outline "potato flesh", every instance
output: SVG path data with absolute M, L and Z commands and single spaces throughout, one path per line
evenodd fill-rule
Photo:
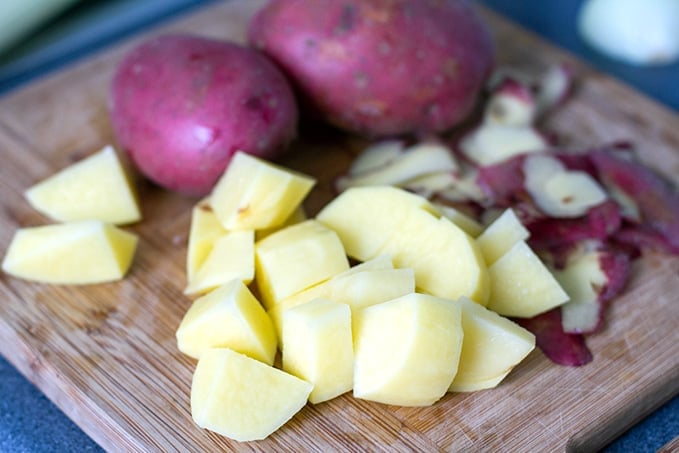
M 263 305 L 268 309 L 281 300 L 342 272 L 350 268 L 341 240 L 334 231 L 313 220 L 309 220 L 280 230 L 255 244 L 257 284 Z
M 355 315 L 353 328 L 355 360 L 354 377 L 354 397 L 390 404 L 408 406 L 423 406 L 432 404 L 445 394 L 457 371 L 463 338 L 460 306 L 455 302 L 427 295 L 415 293 L 366 308 Z
M 524 241 L 515 244 L 512 248 L 489 267 L 491 286 L 491 296 L 487 307 L 501 315 L 528 318 L 547 311 L 566 302 L 569 298 L 551 273 Z
M 15 233 L 2 264 L 3 271 L 20 278 L 47 283 L 64 284 L 91 284 L 119 280 L 125 275 L 131 264 L 138 241 L 137 237 L 110 224 L 94 220 L 88 220 L 19 229 Z
M 191 281 L 198 269 L 207 257 L 212 249 L 215 240 L 226 233 L 207 200 L 203 200 L 194 206 L 192 210 L 191 223 L 187 248 L 187 280 Z
M 282 224 L 269 228 L 256 230 L 256 240 L 261 240 L 273 233 L 288 226 L 291 226 L 302 222 L 308 219 L 307 215 L 302 205 L 298 205 L 292 213 Z
M 607 199 L 606 193 L 593 177 L 583 171 L 575 171 L 567 170 L 564 164 L 555 157 L 544 155 L 533 155 L 527 157 L 523 164 L 523 172 L 525 176 L 525 188 L 541 211 L 552 217 L 559 218 L 575 218 L 586 214 L 589 209 L 602 203 Z
M 289 217 L 315 184 L 315 179 L 272 164 L 239 151 L 234 156 L 227 170 L 217 183 L 210 197 L 210 203 L 217 217 L 226 229 L 265 229 L 280 225 Z
M 444 217 L 437 217 L 438 210 L 423 198 L 396 188 L 376 186 L 349 189 L 327 205 L 318 215 L 317 219 L 337 232 L 348 255 L 362 261 L 384 254 L 392 256 L 396 267 L 414 268 L 417 287 L 423 291 L 443 298 L 455 299 L 461 296 L 469 297 L 482 304 L 487 302 L 489 286 L 487 269 L 480 251 L 473 238 Z
M 191 412 L 195 423 L 199 426 L 238 441 L 250 441 L 264 439 L 293 417 L 305 405 L 312 388 L 311 384 L 296 377 L 229 349 L 210 349 L 201 356 L 193 376 L 191 391 Z
M 277 348 L 277 339 L 270 319 L 259 303 L 242 281 L 236 279 L 203 296 L 195 301 L 186 313 L 176 333 L 178 348 L 181 352 L 198 359 L 206 351 L 211 348 L 229 348 L 253 358 L 269 365 L 273 364 Z
M 458 371 L 448 391 L 463 392 L 480 390 L 497 386 L 507 374 L 535 348 L 535 336 L 528 331 L 510 320 L 467 299 L 461 298 L 459 302 L 462 309 L 462 328 L 464 335 Z
M 464 154 L 473 161 L 482 166 L 497 164 L 519 154 L 542 151 L 548 147 L 548 143 L 542 135 L 531 126 L 515 126 L 489 123 L 481 126 L 462 139 L 460 146 Z
M 450 150 L 443 145 L 432 143 L 422 143 L 403 150 L 400 155 L 384 163 L 381 167 L 339 178 L 336 183 L 339 190 L 343 191 L 350 187 L 386 185 L 398 186 L 422 174 L 431 174 L 437 172 L 452 172 L 459 169 Z
M 526 240 L 529 236 L 529 232 L 516 216 L 513 210 L 507 209 L 481 233 L 481 235 L 476 239 L 484 257 L 486 263 L 489 267 L 518 242 Z
M 254 279 L 255 267 L 255 244 L 254 239 L 255 235 L 253 230 L 243 230 L 227 232 L 215 239 L 207 256 L 188 283 L 184 293 L 190 295 L 204 293 L 230 281 L 237 278 L 248 284 Z
M 409 214 L 419 209 L 426 209 L 429 204 L 426 199 L 402 190 L 386 186 L 351 188 L 341 194 L 322 209 L 315 218 L 338 233 L 348 255 L 360 261 L 366 261 L 381 255 L 388 254 L 395 260 L 394 254 L 389 253 L 386 246 L 389 235 L 401 225 L 405 224 Z M 382 234 L 369 232 L 371 227 Z M 367 235 L 360 234 L 366 229 Z
M 35 209 L 57 221 L 65 222 L 85 220 L 98 220 L 119 225 L 132 223 L 141 219 L 141 214 L 133 186 L 112 147 L 108 146 L 100 151 L 56 173 L 28 189 L 25 193 L 26 198 Z
M 316 298 L 323 298 L 348 305 L 352 312 L 360 309 L 396 298 L 411 293 L 415 291 L 415 279 L 412 269 L 386 269 L 382 270 L 364 270 L 360 272 L 346 272 L 308 289 L 284 299 L 270 309 L 269 314 L 280 336 L 284 330 L 282 320 L 283 314 L 290 309 L 306 303 Z
M 315 298 L 329 298 L 328 294 L 336 294 L 337 290 L 333 289 L 327 290 L 326 285 L 334 286 L 335 280 L 342 280 L 360 272 L 378 270 L 386 270 L 393 269 L 393 264 L 390 256 L 382 255 L 374 259 L 360 263 L 337 275 L 329 279 L 295 294 L 276 303 L 268 312 L 280 337 L 282 330 L 281 324 L 282 314 L 285 310 L 310 301 Z M 342 297 L 332 296 L 338 299 L 337 301 L 345 301 L 349 297 L 340 296 Z M 380 301 L 385 301 L 389 299 L 384 299 Z
M 484 229 L 482 225 L 474 219 L 455 208 L 443 205 L 437 205 L 437 208 L 441 210 L 441 215 L 445 217 L 472 237 L 476 238 L 483 233 Z
M 576 262 L 571 262 L 562 270 L 553 271 L 555 276 L 570 298 L 561 311 L 563 328 L 565 332 L 575 332 L 579 330 L 586 331 L 594 329 L 600 322 L 600 312 L 599 289 L 607 285 L 608 279 L 600 264 L 600 256 L 598 252 L 594 251 L 583 254 Z M 589 320 L 589 323 L 583 323 L 583 320 Z
M 308 399 L 314 404 L 329 400 L 351 390 L 353 386 L 353 364 L 354 360 L 351 323 L 351 312 L 347 304 L 321 299 L 317 299 L 283 312 L 282 369 L 315 385 Z

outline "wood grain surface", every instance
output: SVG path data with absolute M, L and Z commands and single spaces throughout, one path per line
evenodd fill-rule
M 98 443 L 112 451 L 211 451 L 239 449 L 269 451 L 410 451 L 589 451 L 601 447 L 679 391 L 679 259 L 650 253 L 636 263 L 634 278 L 623 296 L 611 306 L 606 330 L 588 340 L 595 360 L 583 368 L 558 367 L 535 350 L 497 389 L 469 394 L 449 394 L 431 408 L 400 408 L 357 400 L 347 395 L 316 406 L 308 405 L 286 425 L 264 441 L 239 444 L 194 426 L 189 413 L 189 390 L 195 362 L 177 351 L 174 332 L 191 301 L 182 294 L 191 200 L 161 190 L 139 179 L 144 221 L 126 228 L 140 235 L 140 244 L 129 276 L 120 282 L 82 287 L 41 285 L 0 274 L 0 352 Z M 0 99 L 0 252 L 4 253 L 16 228 L 47 223 L 46 219 L 31 209 L 21 194 L 28 186 L 109 143 L 114 143 L 106 108 L 108 86 L 114 66 L 131 46 L 150 35 L 168 32 L 188 32 L 243 42 L 247 20 L 262 2 L 241 0 L 216 4 L 160 28 L 151 30 Z M 558 61 L 568 61 L 577 70 L 579 83 L 573 98 L 543 124 L 546 129 L 561 131 L 570 146 L 588 146 L 614 140 L 630 140 L 638 144 L 644 161 L 678 182 L 679 178 L 679 120 L 678 116 L 491 13 L 483 11 L 495 35 L 501 62 L 534 69 Z M 281 163 L 319 177 L 320 183 L 308 200 L 307 209 L 314 214 L 331 196 L 330 181 L 345 169 L 364 142 L 327 130 L 308 130 Z

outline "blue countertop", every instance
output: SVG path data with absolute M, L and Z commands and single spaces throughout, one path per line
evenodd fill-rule
M 44 26 L 9 52 L 0 56 L 0 95 L 100 50 L 133 33 L 215 0 L 91 0 L 76 4 Z M 583 0 L 553 0 L 545 3 L 532 0 L 478 0 L 483 3 L 581 58 L 597 68 L 622 80 L 675 111 L 679 111 L 679 64 L 654 68 L 638 68 L 619 63 L 595 52 L 582 42 L 575 31 L 575 17 Z M 0 358 L 0 430 L 0 451 L 16 452 L 97 451 L 102 450 L 36 388 L 22 376 L 5 360 Z M 606 448 L 606 452 L 654 452 L 679 435 L 679 397 L 675 397 Z

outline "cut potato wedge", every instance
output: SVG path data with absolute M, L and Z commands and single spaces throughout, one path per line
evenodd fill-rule
M 236 279 L 197 299 L 185 314 L 176 333 L 177 344 L 180 351 L 198 360 L 204 352 L 212 348 L 229 348 L 270 365 L 274 363 L 277 347 L 277 338 L 271 321 L 261 305 L 241 280 Z
M 121 163 L 115 151 L 110 145 L 100 151 L 63 169 L 28 189 L 25 193 L 26 200 L 37 210 L 57 221 L 64 222 L 87 220 L 98 220 L 119 225 L 132 223 L 141 219 L 141 213 L 133 184 Z
M 193 377 L 191 389 L 191 412 L 195 423 L 199 426 L 238 441 L 251 441 L 264 439 L 291 419 L 306 403 L 313 386 L 309 383 L 283 371 L 265 364 L 229 349 L 210 349 L 201 356 Z
M 46 283 L 65 284 L 92 284 L 119 280 L 126 274 L 131 264 L 138 242 L 137 236 L 118 228 L 111 224 L 95 220 L 91 220 L 17 229 L 2 264 L 3 271 L 20 278 Z
M 462 328 L 464 335 L 460 360 L 457 373 L 449 389 L 452 392 L 464 392 L 475 391 L 495 387 L 508 375 L 510 371 L 528 355 L 535 348 L 535 339 L 534 335 L 514 322 L 495 313 L 465 298 L 461 298 L 459 302 L 462 309 Z
M 284 334 L 282 338 L 282 369 L 311 383 L 314 387 L 309 397 L 310 403 L 317 404 L 331 399 L 351 390 L 353 386 L 353 376 L 354 360 L 351 323 L 351 312 L 348 306 L 342 303 L 321 299 L 316 299 L 286 311 L 283 315 Z
M 354 346 L 355 360 L 353 393 L 355 397 L 389 404 L 407 406 L 424 406 L 433 404 L 446 393 L 457 371 L 463 339 L 461 320 L 461 309 L 459 303 L 427 295 L 415 293 L 363 309 L 354 316 Z

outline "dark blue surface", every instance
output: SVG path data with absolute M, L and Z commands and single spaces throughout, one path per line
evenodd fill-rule
M 11 53 L 0 57 L 0 95 L 29 81 L 47 74 L 103 48 L 130 34 L 199 5 L 217 0 L 90 0 L 70 9 Z M 575 30 L 575 17 L 583 0 L 478 0 L 577 55 L 602 71 L 615 76 L 675 110 L 679 110 L 679 64 L 660 68 L 637 68 L 613 61 L 593 51 L 580 40 Z M 99 447 L 4 359 L 0 360 L 0 452 L 24 452 L 101 451 Z M 679 434 L 679 397 L 676 397 L 608 446 L 606 452 L 654 452 Z

